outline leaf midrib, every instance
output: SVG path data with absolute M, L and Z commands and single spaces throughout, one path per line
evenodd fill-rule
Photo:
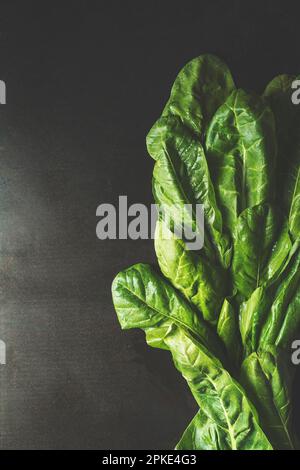
M 291 218 L 291 216 L 293 208 L 294 201 L 296 194 L 299 178 L 300 172 L 300 168 L 298 168 L 297 176 L 295 182 L 293 193 L 290 206 L 289 217 L 289 221 Z

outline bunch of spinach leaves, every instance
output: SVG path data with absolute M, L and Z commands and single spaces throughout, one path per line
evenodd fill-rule
M 211 55 L 203 55 L 189 62 L 180 72 L 172 88 L 171 95 L 160 117 L 147 136 L 147 150 L 155 162 L 153 176 L 153 192 L 156 203 L 164 207 L 175 226 L 180 217 L 180 209 L 186 204 L 203 204 L 205 217 L 205 240 L 203 249 L 196 251 L 187 250 L 184 241 L 176 236 L 163 237 L 164 221 L 161 217 L 157 222 L 155 248 L 161 273 L 146 264 L 137 264 L 118 274 L 112 288 L 114 305 L 122 328 L 139 328 L 144 329 L 148 345 L 170 351 L 175 366 L 185 379 L 199 407 L 198 412 L 186 429 L 176 448 L 217 450 L 236 449 L 246 450 L 293 449 L 297 446 L 291 423 L 292 386 L 294 371 L 290 357 L 291 343 L 300 329 L 300 177 L 300 108 L 291 103 L 292 84 L 296 77 L 281 75 L 271 81 L 262 96 L 236 88 L 229 69 L 222 61 Z

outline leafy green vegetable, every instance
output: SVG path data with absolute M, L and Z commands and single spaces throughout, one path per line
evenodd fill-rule
M 196 314 L 188 304 L 164 279 L 157 275 L 153 269 L 149 266 L 144 264 L 138 264 L 118 274 L 113 283 L 113 298 L 116 311 L 118 315 L 119 321 L 123 329 L 134 328 L 143 328 L 148 333 L 147 328 L 151 326 L 150 335 L 151 338 L 150 345 L 161 345 L 165 348 L 164 336 L 174 324 L 182 326 L 187 331 L 188 331 L 204 345 L 212 351 L 218 354 L 222 351 L 221 343 L 217 336 L 210 328 L 208 324 Z M 153 335 L 152 327 L 159 327 L 159 333 L 163 333 L 162 337 Z
M 161 210 L 155 233 L 155 249 L 162 276 L 148 265 L 138 264 L 118 274 L 112 285 L 113 302 L 122 328 L 142 328 L 148 345 L 170 351 L 175 366 L 186 381 L 200 409 L 188 426 L 176 447 L 181 450 L 294 449 L 298 445 L 292 422 L 292 386 L 294 374 L 290 356 L 291 344 L 300 331 L 300 107 L 292 103 L 292 85 L 295 77 L 284 75 L 276 77 L 268 85 L 262 97 L 235 87 L 230 71 L 224 63 L 212 55 L 203 55 L 189 62 L 178 75 L 165 108 L 147 136 L 147 150 L 155 161 L 153 175 L 153 195 Z M 177 235 L 184 225 L 204 239 L 203 250 L 191 251 L 186 239 Z M 204 209 L 204 230 L 196 215 L 196 204 L 202 204 Z
M 300 261 L 300 251 L 298 251 L 291 260 L 289 264 L 289 268 L 287 272 L 285 271 L 275 285 L 270 287 L 268 291 L 268 299 L 272 300 L 268 304 L 268 316 L 265 323 L 262 328 L 259 343 L 263 348 L 270 344 L 274 344 L 279 345 L 291 341 L 291 325 L 292 327 L 292 334 L 299 331 L 300 320 L 299 309 L 300 305 L 298 301 L 299 297 Z
M 176 447 L 177 450 L 200 450 L 198 449 L 207 450 L 226 450 L 226 447 L 223 447 L 223 441 L 222 430 L 219 429 L 215 421 L 207 416 L 204 412 L 200 409 L 190 423 L 186 429 L 184 433 Z
M 240 362 L 242 350 L 241 337 L 239 328 L 238 317 L 234 307 L 227 298 L 225 298 L 222 307 L 218 321 L 217 328 L 217 332 L 219 336 L 222 340 L 225 346 L 228 356 L 231 360 L 235 369 L 238 367 Z
M 234 251 L 234 255 L 232 264 L 233 282 L 239 293 L 248 298 L 254 290 L 267 280 L 270 275 L 273 276 L 276 274 L 276 267 L 272 264 L 273 268 L 270 272 L 269 265 L 278 232 L 278 217 L 276 212 L 270 205 L 265 203 L 250 207 L 245 210 L 238 216 L 235 234 Z M 281 252 L 281 262 L 277 263 L 279 269 L 284 259 L 288 256 L 290 246 L 283 245 Z M 283 252 L 283 247 L 286 247 L 286 252 Z
M 224 448 L 233 449 L 271 449 L 270 443 L 258 425 L 256 413 L 241 388 L 223 367 L 219 360 L 208 351 L 207 347 L 217 350 L 215 346 L 217 342 L 205 327 L 203 323 L 199 321 L 187 305 L 168 284 L 158 277 L 149 266 L 138 264 L 119 274 L 113 284 L 113 296 L 115 306 L 122 328 L 141 328 L 145 331 L 148 344 L 152 346 L 170 350 L 175 365 L 186 380 L 198 404 L 205 414 L 216 423 Z
M 249 353 L 256 351 L 259 347 L 266 348 L 271 345 L 275 344 L 287 348 L 290 346 L 293 336 L 300 330 L 299 300 L 300 258 L 300 251 L 298 250 L 291 259 L 288 265 L 279 278 L 272 284 L 260 287 L 255 290 L 247 302 L 241 306 L 241 318 L 240 325 L 244 346 Z
M 206 354 L 201 345 L 183 331 L 178 329 L 173 329 L 165 340 L 172 354 L 175 365 L 186 380 L 200 408 L 217 426 L 222 444 L 227 449 L 240 450 L 263 449 L 267 450 L 271 449 L 270 443 L 260 427 L 256 413 L 241 387 L 220 364 L 217 360 Z
M 274 347 L 269 347 L 268 349 L 253 353 L 247 357 L 242 365 L 242 376 L 241 380 L 248 391 L 250 397 L 255 404 L 258 410 L 266 433 L 272 441 L 277 449 L 294 449 L 293 439 L 292 441 L 290 426 L 291 412 L 291 397 L 290 385 L 286 368 L 286 364 L 282 359 L 279 351 Z
M 216 205 L 214 190 L 212 186 L 204 151 L 202 145 L 178 119 L 173 117 L 167 118 L 161 118 L 150 132 L 147 139 L 155 142 L 155 153 L 150 153 L 156 161 L 153 173 L 153 191 L 156 203 L 163 208 L 165 214 L 171 221 L 175 227 L 181 228 L 183 217 L 188 226 L 199 236 L 203 235 L 202 227 L 198 226 L 195 214 L 191 215 L 187 209 L 187 204 L 194 208 L 196 204 L 203 204 L 205 213 L 205 217 L 209 230 L 209 235 L 205 237 L 204 244 L 205 256 L 214 261 L 216 256 L 215 247 L 223 264 L 228 264 L 230 248 L 226 237 L 222 236 L 222 217 Z
M 292 85 L 293 81 L 299 77 L 284 75 L 280 75 L 272 80 L 267 87 L 264 93 L 265 98 L 269 102 L 274 114 L 276 122 L 278 138 L 278 148 L 279 156 L 277 164 L 277 196 L 278 204 L 282 205 L 289 218 L 289 226 L 292 237 L 295 239 L 299 237 L 300 229 L 300 136 L 299 132 L 300 126 L 300 111 L 299 106 L 293 104 L 292 99 L 293 90 Z
M 191 61 L 181 70 L 176 79 L 172 88 L 170 97 L 161 115 L 166 116 L 171 115 L 178 116 L 184 125 L 195 134 L 198 138 L 203 136 L 206 128 L 216 110 L 226 99 L 235 87 L 231 74 L 227 66 L 218 57 L 211 55 L 203 55 Z
M 156 230 L 155 243 L 155 248 L 158 262 L 162 272 L 183 295 L 202 312 L 204 318 L 213 325 L 217 323 L 226 290 L 226 278 L 221 267 L 217 267 L 213 268 L 204 257 L 192 250 L 186 250 L 184 241 L 169 231 L 162 221 L 158 221 Z
M 234 236 L 238 216 L 245 209 L 259 204 L 268 201 L 272 193 L 273 185 L 273 170 L 276 153 L 276 147 L 274 117 L 269 108 L 260 97 L 238 90 L 233 92 L 223 105 L 219 108 L 212 120 L 208 130 L 206 141 L 207 156 L 218 201 L 224 215 L 224 221 L 230 233 Z
M 223 233 L 222 218 L 219 210 L 216 205 L 214 190 L 212 186 L 205 155 L 202 145 L 206 128 L 212 115 L 228 96 L 235 87 L 230 72 L 225 64 L 217 58 L 211 55 L 204 55 L 195 59 L 186 65 L 179 74 L 173 86 L 170 97 L 161 117 L 152 128 L 147 137 L 147 148 L 149 153 L 156 162 L 153 174 L 153 192 L 157 204 L 164 207 L 167 214 L 176 227 L 181 225 L 183 211 L 187 221 L 190 217 L 182 208 L 184 204 L 203 204 L 209 233 L 205 238 L 205 249 L 209 259 L 214 259 L 213 245 L 218 253 L 221 263 L 226 266 L 229 264 L 231 253 L 229 242 Z M 190 222 L 193 231 L 197 230 L 194 216 Z
M 294 240 L 299 239 L 300 227 L 300 172 L 299 167 L 297 171 L 295 168 L 291 176 L 291 181 L 293 182 L 292 186 L 292 190 L 291 203 L 289 214 L 289 226 L 290 232 Z

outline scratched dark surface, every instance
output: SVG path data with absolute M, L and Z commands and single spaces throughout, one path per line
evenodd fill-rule
M 103 7 L 104 2 L 77 2 L 69 9 L 59 6 L 44 9 L 44 23 L 35 21 L 40 12 L 27 7 L 12 9 L 15 33 L 0 33 L 0 79 L 6 80 L 8 105 L 0 107 L 0 264 L 1 286 L 0 337 L 7 343 L 7 365 L 0 367 L 0 448 L 5 449 L 161 449 L 172 448 L 197 409 L 185 385 L 175 371 L 167 353 L 148 349 L 140 332 L 121 332 L 111 302 L 110 285 L 115 274 L 121 269 L 138 261 L 155 263 L 152 241 L 98 241 L 95 234 L 97 206 L 103 202 L 116 202 L 119 195 L 128 195 L 129 202 L 151 202 L 151 177 L 152 163 L 145 150 L 145 134 L 161 111 L 177 72 L 190 59 L 204 52 L 215 53 L 227 61 L 239 85 L 261 91 L 269 79 L 281 72 L 299 72 L 298 20 L 293 2 L 198 1 L 181 3 L 163 2 L 119 2 Z M 24 33 L 17 28 L 24 20 L 23 14 L 30 20 Z

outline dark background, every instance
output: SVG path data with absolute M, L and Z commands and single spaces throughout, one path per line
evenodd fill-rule
M 99 241 L 96 237 L 96 207 L 103 202 L 116 203 L 119 195 L 128 195 L 129 202 L 151 203 L 151 173 L 153 165 L 145 150 L 145 135 L 161 110 L 176 74 L 187 61 L 204 52 L 215 53 L 228 63 L 239 86 L 261 91 L 272 77 L 282 72 L 300 73 L 299 16 L 295 1 L 183 1 L 135 2 L 58 2 L 47 8 L 47 2 L 17 4 L 1 1 L 0 78 L 7 83 L 7 106 L 0 106 L 0 338 L 7 342 L 7 365 L 0 368 L 0 448 L 69 449 L 149 449 L 172 448 L 197 409 L 183 381 L 175 371 L 167 353 L 147 348 L 141 332 L 121 332 L 111 303 L 110 284 L 118 271 L 138 261 L 155 262 L 152 241 Z

